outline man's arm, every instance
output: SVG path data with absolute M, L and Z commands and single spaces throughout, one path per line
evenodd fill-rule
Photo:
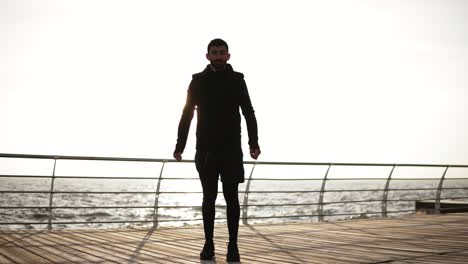
M 250 147 L 250 154 L 252 158 L 256 160 L 261 153 L 260 148 L 258 142 L 258 130 L 257 123 L 254 110 L 251 102 L 247 87 L 244 79 L 242 79 L 242 87 L 240 105 L 243 114 L 246 121 L 249 140 L 248 143 Z
M 188 89 L 186 103 L 183 109 L 182 115 L 179 123 L 178 130 L 178 136 L 176 146 L 173 155 L 176 160 L 179 161 L 182 159 L 182 154 L 185 148 L 190 127 L 193 118 L 194 110 L 195 106 L 193 98 L 193 80 Z

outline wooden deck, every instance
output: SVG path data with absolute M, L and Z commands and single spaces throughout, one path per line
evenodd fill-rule
M 241 226 L 239 242 L 242 263 L 463 263 L 468 263 L 468 213 L 441 215 L 420 215 L 401 218 L 383 219 L 367 219 L 320 223 Z M 76 230 L 34 231 L 0 231 L 0 263 L 171 263 L 200 263 L 198 256 L 202 244 L 203 232 L 202 227 L 185 227 L 183 228 L 162 228 L 155 230 Z M 227 232 L 226 226 L 222 225 L 215 228 L 215 242 L 217 250 L 217 261 L 208 263 L 225 263 Z

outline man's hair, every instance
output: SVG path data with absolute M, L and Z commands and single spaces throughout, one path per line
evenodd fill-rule
M 219 38 L 217 38 L 212 40 L 211 40 L 209 44 L 208 45 L 207 50 L 209 54 L 209 52 L 210 48 L 214 46 L 218 46 L 217 47 L 221 46 L 225 46 L 227 51 L 229 51 L 229 48 L 227 43 L 223 40 Z

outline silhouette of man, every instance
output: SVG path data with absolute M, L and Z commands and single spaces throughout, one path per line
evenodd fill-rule
M 178 128 L 178 135 L 177 142 L 173 156 L 179 162 L 182 158 L 182 154 L 184 150 L 194 110 L 196 109 L 197 113 L 196 149 L 195 162 L 203 190 L 202 214 L 205 237 L 205 243 L 199 259 L 208 260 L 214 259 L 215 251 L 213 237 L 215 213 L 215 205 L 218 189 L 218 179 L 220 174 L 222 183 L 224 197 L 226 201 L 229 239 L 226 261 L 240 261 L 237 243 L 240 209 L 238 195 L 238 184 L 244 182 L 243 154 L 241 146 L 241 120 L 239 112 L 240 107 L 246 121 L 249 140 L 250 154 L 253 159 L 257 159 L 261 152 L 258 144 L 257 123 L 243 74 L 235 71 L 227 61 L 231 58 L 228 49 L 228 45 L 223 39 L 214 39 L 208 45 L 206 57 L 211 63 L 201 72 L 194 75 L 188 89 L 186 101 Z

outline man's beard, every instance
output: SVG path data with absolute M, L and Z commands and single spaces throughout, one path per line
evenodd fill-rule
M 217 69 L 224 69 L 225 65 L 226 65 L 226 61 L 218 60 L 214 61 L 211 61 L 212 66 Z

